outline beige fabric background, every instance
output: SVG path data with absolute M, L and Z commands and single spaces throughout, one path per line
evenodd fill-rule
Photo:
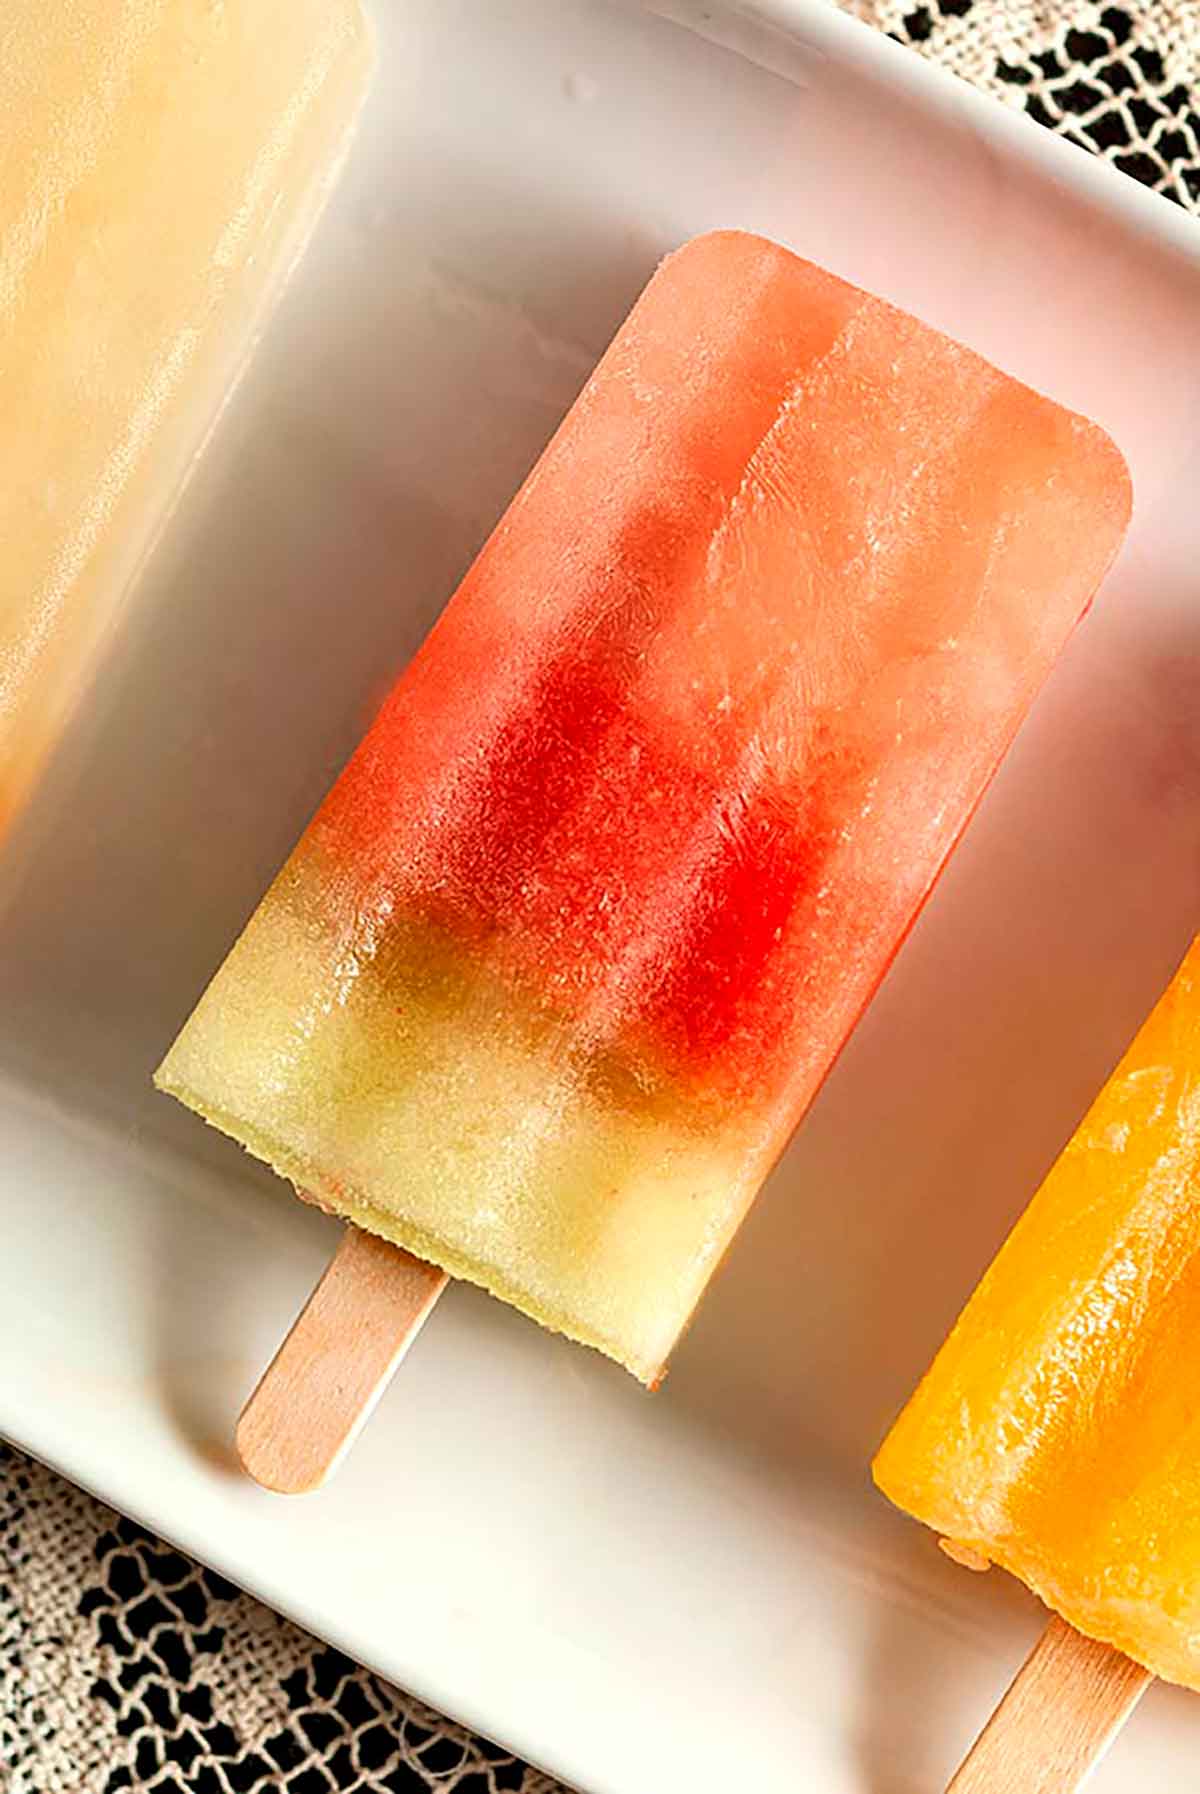
M 466 1794 L 556 1794 L 549 1780 L 420 1707 L 28 1460 L 0 1445 L 0 1789 L 5 1794 L 112 1794 L 127 1788 L 194 1794 L 333 1794 L 416 1794 L 433 1789 Z M 1100 154 L 1192 210 L 1200 210 L 1200 0 L 1129 0 L 1118 6 L 1070 0 L 843 0 L 848 10 Z
M 1191 210 L 1200 210 L 1200 0 L 1126 0 L 1122 5 L 1101 0 L 842 0 L 844 10 L 891 34 L 988 93 L 1080 143 Z

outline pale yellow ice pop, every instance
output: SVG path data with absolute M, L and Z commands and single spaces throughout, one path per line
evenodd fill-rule
M 366 83 L 372 48 L 358 0 L 4 0 L 0 21 L 0 430 L 0 823 L 18 804 L 65 718 L 96 651 L 244 360 L 266 309 L 311 230 Z

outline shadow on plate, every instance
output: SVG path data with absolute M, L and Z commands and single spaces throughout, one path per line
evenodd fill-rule
M 1120 577 L 1067 653 L 922 917 L 747 1224 L 678 1354 L 663 1399 L 798 1482 L 813 1461 L 841 1470 L 844 1488 L 867 1490 L 870 1458 L 973 1287 L 1165 983 L 1200 922 L 1200 617 L 1182 593 L 1144 593 Z M 858 1752 L 864 1794 L 907 1794 L 943 1784 L 970 1743 L 962 1716 L 984 1722 L 1005 1682 L 979 1689 L 964 1667 L 955 1627 L 897 1607 L 892 1596 L 901 1563 L 928 1602 L 944 1587 L 948 1608 L 973 1599 L 992 1648 L 975 1650 L 977 1671 L 1010 1651 L 1014 1672 L 1043 1615 L 1032 1599 L 999 1572 L 978 1581 L 940 1560 L 931 1534 L 896 1515 L 874 1633 L 864 1649 Z
M 526 222 L 501 249 L 489 238 L 483 277 L 387 232 L 379 258 L 366 232 L 319 240 L 315 264 L 290 292 L 151 566 L 91 693 L 6 852 L 0 888 L 0 1071 L 39 1082 L 69 1106 L 171 1134 L 171 1105 L 146 1096 L 146 1080 L 403 664 L 426 631 L 564 411 L 657 257 L 620 223 L 582 210 L 545 214 L 552 200 L 536 191 L 492 191 L 499 176 L 487 172 L 487 197 L 468 191 L 453 202 L 466 217 L 487 217 L 489 205 Z M 593 319 L 594 341 L 563 340 L 537 321 L 541 315 Z M 559 242 L 561 268 L 533 262 L 530 242 Z
M 623 221 L 514 184 L 513 168 L 447 165 L 392 203 L 414 215 L 380 219 L 378 194 L 349 192 L 329 217 L 205 455 L 31 806 L 9 839 L 0 873 L 0 1072 L 118 1135 L 207 1166 L 237 1194 L 291 1202 L 271 1175 L 150 1088 L 152 1071 L 406 659 L 413 652 L 572 399 L 660 254 Z M 168 1405 L 199 1450 L 221 1452 L 240 1399 L 254 1304 L 254 1266 L 232 1260 L 203 1279 L 185 1262 L 164 1206 L 161 1361 Z M 232 1369 L 206 1390 L 180 1359 L 179 1342 L 195 1335 L 196 1307 Z M 504 233 L 472 243 L 453 220 L 511 219 Z M 297 1213 L 297 1241 L 333 1236 L 329 1221 Z M 429 220 L 439 212 L 452 222 L 440 236 Z
M 982 1576 L 963 1571 L 942 1558 L 938 1565 L 915 1565 L 910 1550 L 892 1552 L 890 1584 L 876 1605 L 877 1623 L 864 1654 L 860 1687 L 861 1710 L 851 1731 L 861 1794 L 933 1794 L 945 1788 L 978 1737 L 1048 1620 L 1047 1611 L 1017 1580 L 996 1569 Z M 1136 1786 L 1174 1787 L 1187 1761 L 1187 1727 L 1200 1721 L 1194 1692 L 1155 1682 L 1115 1743 L 1097 1776 L 1096 1789 Z M 911 1563 L 924 1591 L 915 1610 L 896 1604 L 894 1587 L 901 1576 L 911 1575 Z M 959 1584 L 968 1583 L 966 1605 Z
M 786 1465 L 818 1451 L 864 1474 L 863 1467 L 982 1272 L 1165 983 L 1200 921 L 1200 614 L 1118 579 L 1073 642 L 899 957 L 742 1232 L 677 1355 L 664 1398 Z M 1140 615 L 1136 638 L 1124 618 Z

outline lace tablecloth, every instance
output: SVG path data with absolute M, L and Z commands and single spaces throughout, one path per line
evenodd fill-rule
M 199 1794 L 334 1794 L 416 1794 L 429 1789 L 466 1794 L 556 1794 L 549 1779 L 422 1707 L 19 1454 L 0 1446 L 0 1788 L 7 1794 L 112 1794 L 121 1789 Z M 1122 5 L 1060 0 L 845 0 L 845 7 L 1192 210 L 1200 211 L 1200 0 L 1128 0 Z

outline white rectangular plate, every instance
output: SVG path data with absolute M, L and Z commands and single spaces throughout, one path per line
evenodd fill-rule
M 753 9 L 678 0 L 653 12 L 588 0 L 378 0 L 381 70 L 340 192 L 154 561 L 90 700 L 4 863 L 0 929 L 0 1430 L 385 1674 L 594 1794 L 724 1794 L 732 1788 L 887 1794 L 939 1787 L 1039 1624 L 1032 1600 L 999 1576 L 971 1578 L 871 1493 L 866 1463 L 890 1417 L 1200 918 L 1200 227 L 1123 179 L 822 6 L 766 0 Z M 662 251 L 718 224 L 757 228 L 912 309 L 1111 429 L 1136 473 L 1137 525 L 1119 569 L 1061 665 L 921 923 L 752 1220 L 658 1396 L 467 1289 L 450 1293 L 337 1481 L 324 1495 L 290 1504 L 247 1485 L 228 1458 L 234 1413 L 331 1249 L 336 1230 L 148 1086 L 156 1062 L 397 669 L 419 640 Z M 1192 1785 L 1200 1700 L 1156 1691 L 1098 1778 L 1101 1791 Z

